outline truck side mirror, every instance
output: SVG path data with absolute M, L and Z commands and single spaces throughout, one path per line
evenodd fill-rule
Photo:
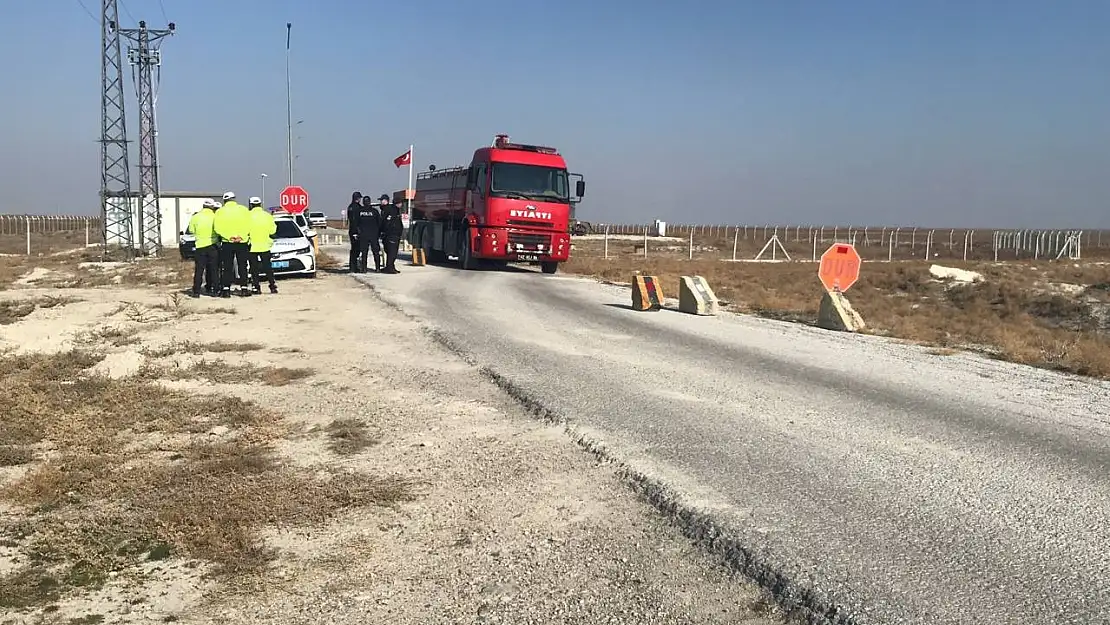
M 585 184 L 584 180 L 578 180 L 576 183 L 576 196 L 580 198 L 584 196 Z

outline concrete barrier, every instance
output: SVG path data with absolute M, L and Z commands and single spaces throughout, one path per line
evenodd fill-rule
M 661 309 L 663 305 L 664 296 L 658 285 L 658 279 L 654 276 L 647 276 L 639 274 L 634 274 L 633 278 L 632 293 L 632 309 L 639 311 L 657 311 Z
M 416 266 L 422 266 L 426 265 L 426 251 L 422 248 L 414 248 L 412 251 L 411 261 L 411 265 Z
M 690 314 L 706 316 L 712 316 L 717 314 L 719 309 L 719 301 L 703 276 L 682 276 L 680 279 L 679 310 Z
M 841 292 L 831 291 L 826 291 L 822 298 L 819 308 L 817 324 L 821 328 L 830 330 L 852 332 L 858 332 L 866 327 L 863 319 L 854 309 L 847 298 Z

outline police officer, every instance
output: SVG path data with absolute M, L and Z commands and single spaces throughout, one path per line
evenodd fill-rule
M 256 196 L 249 199 L 249 212 L 251 221 L 249 259 L 251 278 L 251 292 L 256 295 L 261 293 L 260 279 L 262 274 L 266 274 L 269 284 L 269 291 L 273 294 L 277 294 L 277 287 L 271 261 L 273 242 L 273 237 L 276 232 L 276 223 L 271 213 L 262 207 L 262 200 Z
M 214 221 L 214 231 L 221 240 L 220 258 L 221 272 L 221 282 L 220 297 L 230 297 L 233 278 L 238 286 L 240 295 L 248 296 L 251 294 L 248 288 L 247 279 L 251 219 L 247 208 L 235 201 L 235 193 L 230 191 L 223 194 L 223 203 L 217 212 Z
M 375 266 L 375 272 L 381 272 L 381 258 L 379 242 L 382 222 L 382 215 L 377 206 L 373 205 L 371 197 L 364 197 L 362 206 L 356 214 L 356 232 L 359 243 L 359 251 L 357 268 L 361 272 L 366 272 L 368 268 L 368 252 L 372 252 Z
M 360 247 L 358 239 L 357 220 L 357 214 L 361 207 L 363 196 L 360 192 L 356 191 L 352 195 L 352 202 L 347 206 L 346 218 L 348 229 L 350 249 L 349 256 L 349 272 L 354 273 L 359 271 L 358 257 L 360 251 Z
M 382 207 L 382 228 L 381 237 L 384 245 L 386 258 L 386 266 L 383 273 L 392 274 L 401 273 L 395 268 L 395 263 L 398 253 L 403 230 L 403 225 L 399 207 L 391 202 L 388 195 L 382 194 L 379 199 Z
M 202 205 L 202 209 L 191 218 L 186 231 L 195 236 L 195 262 L 191 297 L 199 298 L 201 294 L 202 278 L 204 285 L 204 291 L 209 295 L 214 296 L 218 294 L 217 276 L 218 260 L 214 229 L 216 203 L 210 199 L 205 199 Z

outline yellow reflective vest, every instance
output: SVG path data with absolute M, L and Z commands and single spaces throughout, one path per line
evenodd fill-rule
M 250 210 L 249 213 L 251 218 L 250 239 L 250 253 L 257 253 L 269 252 L 271 250 L 273 243 L 272 235 L 276 233 L 276 223 L 271 213 L 263 208 L 259 207 Z
M 217 236 L 224 242 L 234 242 L 245 243 L 249 242 L 251 223 L 249 211 L 246 207 L 230 199 L 216 212 L 214 223 L 214 229 Z
M 200 211 L 192 216 L 187 227 L 187 232 L 195 235 L 195 248 L 200 249 L 210 247 L 214 244 L 214 224 L 216 216 L 215 212 L 209 208 L 202 208 Z

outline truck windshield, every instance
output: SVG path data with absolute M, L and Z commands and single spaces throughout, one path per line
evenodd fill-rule
M 569 189 L 567 172 L 563 169 L 531 165 L 495 162 L 492 166 L 491 195 L 498 197 L 514 197 L 539 201 L 569 203 Z

